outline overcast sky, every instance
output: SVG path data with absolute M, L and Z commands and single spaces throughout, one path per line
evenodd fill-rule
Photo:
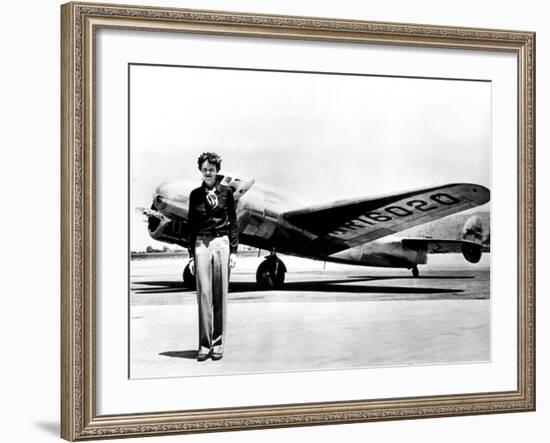
M 490 187 L 491 127 L 491 86 L 489 82 L 274 72 L 265 72 L 154 66 L 131 66 L 131 207 L 149 207 L 155 187 L 166 181 L 191 178 L 201 183 L 195 160 L 202 151 L 217 151 L 223 158 L 222 169 L 299 196 L 313 204 L 344 198 L 375 195 L 453 182 L 473 182 Z M 132 250 L 142 249 L 153 243 L 140 216 L 132 211 Z

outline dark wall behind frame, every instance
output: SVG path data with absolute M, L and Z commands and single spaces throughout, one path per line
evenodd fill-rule
M 68 440 L 81 439 L 241 429 L 366 421 L 534 410 L 535 405 L 534 326 L 535 319 L 534 290 L 535 227 L 534 222 L 534 33 L 410 25 L 386 24 L 324 19 L 314 19 L 152 8 L 81 4 L 73 3 L 62 6 L 62 270 L 62 436 Z M 94 238 L 93 143 L 93 105 L 90 91 L 91 67 L 90 37 L 94 28 L 108 22 L 107 26 L 161 28 L 177 27 L 180 31 L 233 33 L 264 36 L 374 42 L 441 47 L 467 47 L 517 52 L 520 76 L 519 99 L 518 193 L 519 205 L 518 223 L 519 259 L 518 287 L 519 375 L 518 392 L 407 399 L 393 399 L 389 401 L 344 402 L 245 409 L 218 410 L 183 414 L 158 413 L 122 416 L 96 417 L 94 410 L 93 343 Z

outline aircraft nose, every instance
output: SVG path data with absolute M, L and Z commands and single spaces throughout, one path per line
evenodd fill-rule
M 156 208 L 156 209 L 160 210 L 165 209 L 170 198 L 171 194 L 171 187 L 169 183 L 165 183 L 157 187 L 154 194 L 153 202 Z
M 190 191 L 189 184 L 179 181 L 177 182 L 168 182 L 162 184 L 156 188 L 153 198 L 153 203 L 156 209 L 163 212 L 178 213 L 176 214 L 186 212 L 188 204 L 188 200 Z
M 154 203 L 155 207 L 159 210 L 165 209 L 167 205 L 165 197 L 161 194 L 157 192 L 154 197 Z

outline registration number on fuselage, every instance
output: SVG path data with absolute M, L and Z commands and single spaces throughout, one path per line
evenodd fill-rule
M 345 234 L 359 229 L 402 218 L 421 215 L 423 213 L 454 205 L 460 203 L 459 199 L 446 193 L 437 193 L 429 196 L 429 199 L 416 198 L 397 205 L 391 205 L 375 211 L 370 211 L 354 219 L 347 221 L 341 226 L 331 232 L 330 234 Z

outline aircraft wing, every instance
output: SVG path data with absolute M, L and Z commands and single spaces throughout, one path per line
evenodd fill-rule
M 490 199 L 490 191 L 481 185 L 465 183 L 458 183 L 371 198 L 338 201 L 328 205 L 317 206 L 284 213 L 283 218 L 295 225 L 320 237 L 337 243 L 342 247 L 346 246 L 351 247 L 366 243 L 458 212 L 484 204 Z

